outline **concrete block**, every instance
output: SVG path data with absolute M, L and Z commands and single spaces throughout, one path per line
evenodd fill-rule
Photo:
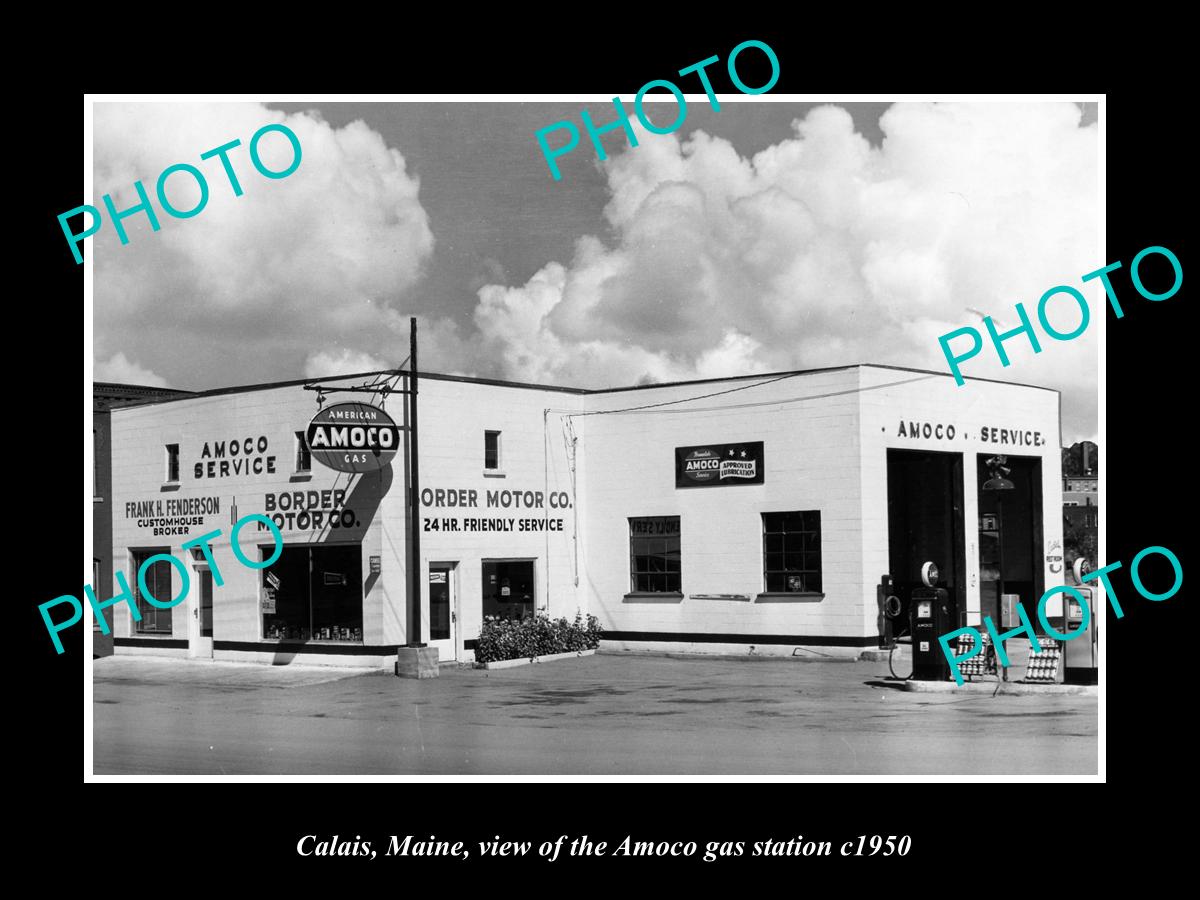
M 422 679 L 439 677 L 439 653 L 436 647 L 399 647 L 395 667 L 395 674 L 399 677 L 417 678 Z

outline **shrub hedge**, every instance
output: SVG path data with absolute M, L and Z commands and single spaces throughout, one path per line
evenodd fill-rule
M 545 613 L 519 620 L 486 616 L 475 650 L 476 661 L 481 663 L 524 658 L 598 648 L 602 629 L 596 617 L 589 614 L 585 620 L 578 611 L 573 623 L 562 617 L 553 621 Z

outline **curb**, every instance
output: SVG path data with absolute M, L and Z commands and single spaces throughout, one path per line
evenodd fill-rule
M 861 652 L 858 659 L 862 661 L 887 662 L 891 653 L 890 649 L 872 648 Z M 903 658 L 906 645 L 902 645 L 896 649 L 895 658 Z
M 1046 695 L 1075 695 L 1098 696 L 1098 685 L 1041 684 L 1013 682 L 967 682 L 960 686 L 951 681 L 920 681 L 908 680 L 903 683 L 903 690 L 910 692 L 933 693 L 972 693 L 1017 696 Z
M 473 664 L 475 668 L 488 670 L 503 669 L 570 658 L 590 656 L 595 654 L 595 649 L 575 651 L 532 657 Z

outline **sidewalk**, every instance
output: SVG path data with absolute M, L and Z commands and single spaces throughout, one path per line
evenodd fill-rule
M 139 685 L 167 684 L 174 685 L 187 684 L 201 686 L 277 687 L 283 688 L 315 685 L 357 676 L 377 674 L 375 670 L 317 665 L 292 664 L 276 666 L 262 664 L 165 657 L 133 656 L 113 656 L 93 660 L 93 683 L 135 683 Z

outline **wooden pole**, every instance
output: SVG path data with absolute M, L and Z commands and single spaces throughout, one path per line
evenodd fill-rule
M 410 379 L 408 400 L 410 408 L 409 420 L 410 430 L 410 507 L 411 555 L 410 564 L 411 628 L 407 647 L 424 647 L 421 637 L 421 594 L 420 535 L 418 426 L 417 321 L 415 317 L 410 317 Z

